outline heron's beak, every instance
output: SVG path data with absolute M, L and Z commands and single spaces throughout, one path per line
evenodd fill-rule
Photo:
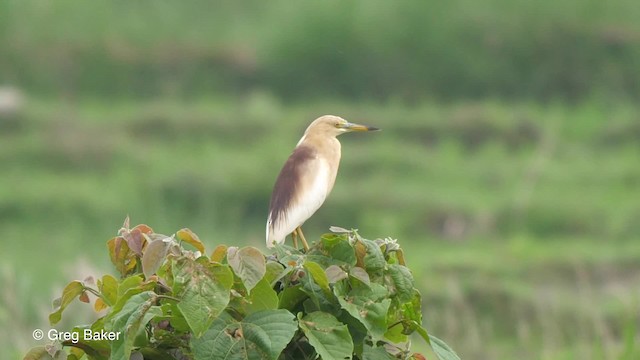
M 381 129 L 375 127 L 364 125 L 357 124 L 353 123 L 347 123 L 343 125 L 343 128 L 347 130 L 348 131 L 377 131 Z

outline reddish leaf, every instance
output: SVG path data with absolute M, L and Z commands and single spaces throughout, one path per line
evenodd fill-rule
M 126 275 L 129 271 L 135 268 L 136 263 L 135 255 L 129 248 L 126 242 L 123 237 L 119 236 L 111 239 L 106 243 L 108 247 L 110 256 L 112 262 L 116 268 L 122 275 Z
M 164 239 L 157 239 L 149 243 L 149 244 L 146 248 L 141 260 L 143 272 L 147 279 L 151 276 L 156 273 L 156 272 L 165 260 L 167 252 L 170 242 L 164 240 L 171 240 L 171 238 L 166 238 Z
M 136 226 L 131 230 L 137 230 L 144 234 L 151 234 L 155 232 L 152 229 L 152 228 L 145 224 L 140 224 Z
M 145 238 L 140 230 L 135 228 L 128 232 L 125 232 L 122 236 L 126 241 L 130 249 L 138 256 L 142 256 L 142 250 L 146 242 Z
M 79 296 L 79 300 L 84 303 L 90 303 L 90 300 L 87 292 L 85 291 L 83 291 Z
M 356 255 L 357 261 L 356 265 L 359 267 L 364 268 L 365 266 L 364 262 L 364 258 L 367 254 L 367 250 L 366 246 L 359 241 L 354 244 Z

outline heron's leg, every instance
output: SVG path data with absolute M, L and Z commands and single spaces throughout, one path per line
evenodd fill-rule
M 303 234 L 301 227 L 298 227 L 296 230 L 302 241 L 305 251 L 308 251 L 309 249 L 308 243 L 307 242 Z
M 297 228 L 296 230 L 295 228 L 291 234 L 293 240 L 294 248 L 298 248 L 297 232 Z

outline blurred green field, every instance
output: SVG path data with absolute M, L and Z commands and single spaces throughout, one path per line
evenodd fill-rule
M 424 297 L 426 327 L 457 350 L 463 359 L 634 360 L 640 358 L 640 119 L 640 2 L 624 0 L 509 1 L 505 0 L 401 1 L 369 0 L 275 1 L 168 2 L 148 1 L 0 0 L 0 234 L 4 247 L 0 254 L 0 358 L 22 358 L 25 349 L 38 344 L 30 336 L 34 328 L 48 329 L 50 302 L 67 280 L 110 271 L 105 244 L 126 217 L 167 234 L 188 226 L 211 248 L 219 243 L 264 246 L 264 225 L 271 189 L 279 170 L 311 119 L 329 113 L 383 128 L 382 133 L 344 135 L 342 165 L 332 196 L 304 227 L 308 238 L 318 237 L 332 225 L 357 228 L 365 238 L 392 237 L 400 240 Z M 63 319 L 62 329 L 92 316 L 89 307 L 75 306 L 74 319 Z
M 416 1 L 354 0 L 307 1 L 303 4 L 293 4 L 287 0 L 260 1 L 254 0 L 212 2 L 200 1 L 173 2 L 96 0 L 89 2 L 70 0 L 0 0 L 0 80 L 17 84 L 31 92 L 52 96 L 125 98 L 196 97 L 206 94 L 241 96 L 256 88 L 265 89 L 289 101 L 307 102 L 311 99 L 409 99 L 415 101 L 430 98 L 448 101 L 463 98 L 481 99 L 491 96 L 506 99 L 566 100 L 577 101 L 594 95 L 634 101 L 640 101 L 640 7 L 637 2 L 626 0 L 565 0 L 561 1 L 489 0 Z
M 48 328 L 46 313 L 51 299 L 64 281 L 110 270 L 104 242 L 115 234 L 125 215 L 169 234 L 184 226 L 195 230 L 211 249 L 218 243 L 264 245 L 264 224 L 271 187 L 282 163 L 311 119 L 328 112 L 383 128 L 382 133 L 343 135 L 343 160 L 334 193 L 305 227 L 308 237 L 317 237 L 332 225 L 359 228 L 364 237 L 395 237 L 408 249 L 407 259 L 424 294 L 427 328 L 450 343 L 466 359 L 576 359 L 635 359 L 640 353 L 637 334 L 640 279 L 640 245 L 638 239 L 640 208 L 640 127 L 638 107 L 589 103 L 573 106 L 474 102 L 445 105 L 426 103 L 418 105 L 320 102 L 303 106 L 286 106 L 262 92 L 235 102 L 206 99 L 180 102 L 160 100 L 141 103 L 85 101 L 75 103 L 30 98 L 23 112 L 1 121 L 0 150 L 3 175 L 0 179 L 0 217 L 5 249 L 1 254 L 3 289 L 0 338 L 3 348 L 22 350 L 35 342 L 29 337 L 34 327 Z

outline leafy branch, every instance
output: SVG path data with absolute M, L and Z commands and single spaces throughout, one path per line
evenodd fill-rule
M 31 349 L 25 359 L 47 359 L 56 358 L 105 360 L 109 359 L 126 360 L 133 358 L 184 359 L 353 359 L 424 359 L 423 354 L 411 352 L 409 335 L 416 332 L 430 345 L 440 360 L 460 359 L 444 342 L 428 334 L 422 325 L 421 298 L 398 243 L 391 239 L 368 240 L 363 238 L 354 230 L 332 228 L 333 233 L 325 234 L 306 252 L 283 245 L 277 247 L 273 255 L 265 255 L 254 247 L 237 248 L 220 245 L 208 256 L 201 240 L 190 229 L 182 229 L 172 236 L 157 234 L 146 224 L 130 228 L 128 218 L 117 236 L 106 242 L 110 258 L 118 273 L 118 278 L 108 274 L 97 280 L 95 286 L 81 281 L 72 281 L 64 289 L 61 297 L 53 302 L 55 309 L 48 318 L 53 325 L 59 322 L 66 307 L 76 299 L 90 303 L 88 293 L 95 295 L 94 309 L 104 315 L 92 324 L 71 329 L 78 334 L 78 342 L 64 341 Z M 113 334 L 98 337 L 85 334 Z

